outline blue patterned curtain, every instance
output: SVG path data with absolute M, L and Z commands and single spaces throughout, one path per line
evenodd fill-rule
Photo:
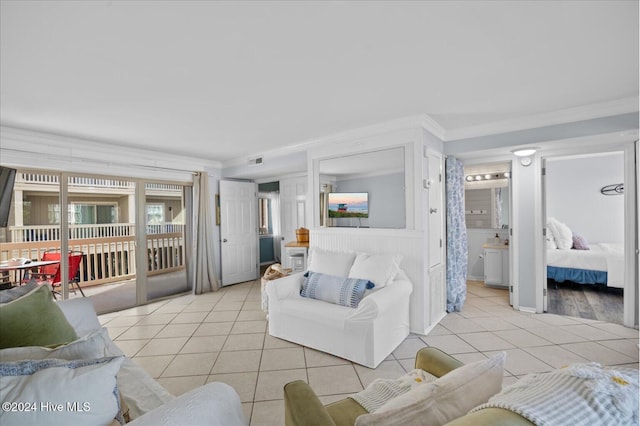
M 467 233 L 465 221 L 464 198 L 464 169 L 461 161 L 453 157 L 446 157 L 446 191 L 447 213 L 447 264 L 446 271 L 447 293 L 447 312 L 460 311 L 466 298 L 466 289 L 468 246 Z

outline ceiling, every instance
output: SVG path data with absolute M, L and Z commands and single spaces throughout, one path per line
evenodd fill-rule
M 487 133 L 488 129 L 537 127 L 572 110 L 574 115 L 638 111 L 638 1 L 527 2 L 471 1 L 346 2 L 102 1 L 1 1 L 0 74 L 0 124 L 222 161 L 236 160 L 352 129 L 425 113 L 444 140 Z

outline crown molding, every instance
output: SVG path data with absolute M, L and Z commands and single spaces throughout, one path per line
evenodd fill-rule
M 193 172 L 221 168 L 221 162 L 209 160 L 125 146 L 117 142 L 100 141 L 85 139 L 77 137 L 3 125 L 0 125 L 0 138 L 1 142 L 0 151 L 26 157 L 37 155 L 45 161 L 48 157 L 56 157 L 68 163 L 106 165 L 144 169 L 155 169 L 160 171 Z M 46 162 L 41 164 L 46 166 Z
M 264 151 L 259 154 L 265 158 L 278 158 L 308 150 L 314 147 L 329 143 L 340 142 L 338 141 L 359 139 L 395 131 L 421 127 L 430 132 L 441 140 L 445 130 L 434 120 L 426 114 L 420 114 L 401 118 L 363 127 L 355 128 L 321 137 L 311 139 L 275 149 Z M 247 164 L 247 161 L 256 155 L 246 155 L 248 156 L 237 157 L 223 162 L 223 168 L 225 168 Z
M 594 104 L 543 113 L 510 120 L 505 120 L 482 125 L 446 130 L 441 140 L 448 141 L 478 137 L 536 128 L 581 121 L 635 112 L 639 112 L 639 97 L 630 97 Z

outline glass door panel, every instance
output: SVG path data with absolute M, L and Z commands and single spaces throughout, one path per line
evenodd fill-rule
M 145 183 L 145 206 L 147 251 L 148 257 L 147 286 L 147 299 L 151 300 L 189 291 L 192 287 L 187 283 L 186 267 L 185 234 L 187 227 L 187 217 L 184 198 L 184 189 L 191 189 L 180 184 L 157 183 Z
M 77 272 L 69 271 L 69 297 L 90 297 L 98 313 L 114 311 L 136 306 L 136 267 L 135 196 L 136 182 L 131 180 L 105 178 L 98 176 L 79 176 L 73 175 L 68 177 L 69 237 L 68 248 L 71 254 L 80 256 L 81 260 Z
M 7 226 L 0 228 L 0 261 L 4 266 L 0 273 L 0 282 L 5 285 L 23 285 L 31 280 L 42 278 L 33 274 L 40 272 L 40 267 L 27 267 L 27 260 L 31 263 L 42 261 L 46 252 L 54 252 L 60 249 L 60 227 L 61 211 L 59 202 L 60 194 L 60 175 L 55 173 L 21 169 L 17 169 L 13 180 L 13 188 Z M 10 259 L 17 259 L 11 264 L 26 263 L 18 267 L 5 269 Z M 55 264 L 51 267 L 55 270 Z

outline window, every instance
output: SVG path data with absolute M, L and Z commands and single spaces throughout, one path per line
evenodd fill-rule
M 69 224 L 109 224 L 118 222 L 117 205 L 113 204 L 100 204 L 78 203 L 73 203 L 68 205 L 68 220 Z M 60 209 L 58 204 L 48 204 L 48 224 L 60 224 Z
M 165 218 L 164 213 L 165 207 L 163 203 L 148 203 L 146 208 L 147 210 L 147 225 L 157 225 L 161 224 L 165 222 Z
M 270 235 L 272 232 L 270 224 L 270 202 L 269 198 L 264 198 L 260 197 L 259 200 L 259 235 Z

